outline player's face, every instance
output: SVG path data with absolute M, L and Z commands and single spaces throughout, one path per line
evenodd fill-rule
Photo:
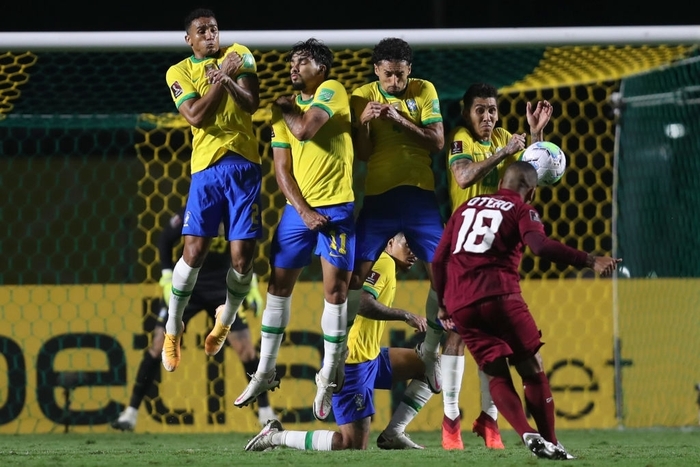
M 374 65 L 375 73 L 379 80 L 381 88 L 387 93 L 393 95 L 397 95 L 402 93 L 406 89 L 408 78 L 411 72 L 411 65 L 405 61 L 386 61 L 386 60 Z
M 188 33 L 185 37 L 186 41 L 192 48 L 195 57 L 199 59 L 216 54 L 219 50 L 219 31 L 217 21 L 212 17 L 201 17 L 194 20 L 191 24 Z
M 399 269 L 406 271 L 410 269 L 416 261 L 416 257 L 408 245 L 405 236 L 394 237 L 389 243 L 387 249 L 388 254 L 393 257 Z
M 291 57 L 290 64 L 290 74 L 293 90 L 304 90 L 314 85 L 319 84 L 324 80 L 325 66 L 317 64 L 315 60 L 304 54 L 295 54 Z
M 464 116 L 467 121 L 471 124 L 471 129 L 480 141 L 489 141 L 499 117 L 497 103 L 495 98 L 475 98 L 470 109 L 465 109 Z

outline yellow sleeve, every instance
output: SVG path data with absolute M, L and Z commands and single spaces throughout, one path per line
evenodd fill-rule
M 272 109 L 271 122 L 272 126 L 271 141 L 271 147 L 286 148 L 291 148 L 288 136 L 286 124 L 282 116 L 281 110 L 277 106 L 273 106 Z
M 247 75 L 257 75 L 257 69 L 256 62 L 254 56 L 247 47 L 240 44 L 235 44 L 227 50 L 226 54 L 237 52 L 241 57 L 243 62 L 241 66 L 234 77 L 234 79 Z
M 170 89 L 171 95 L 177 109 L 186 100 L 192 98 L 199 97 L 199 94 L 196 89 L 190 78 L 179 65 L 174 65 L 169 68 L 166 74 L 166 81 Z
M 420 96 L 421 94 L 421 123 L 425 126 L 443 121 L 440 109 L 440 104 L 436 89 L 432 83 L 428 81 L 423 81 Z
M 373 266 L 363 285 L 363 289 L 378 299 L 391 280 L 392 274 L 395 275 L 395 264 L 392 258 L 387 253 L 382 253 Z M 383 304 L 390 307 L 392 304 Z
M 448 165 L 451 166 L 451 164 L 457 160 L 465 158 L 473 161 L 472 152 L 472 139 L 467 131 L 461 127 L 457 127 L 456 131 L 453 131 L 448 140 Z
M 369 101 L 360 88 L 354 90 L 350 98 L 350 103 L 352 123 L 354 127 L 359 126 L 360 118 Z
M 314 107 L 319 107 L 328 113 L 329 117 L 332 117 L 336 112 L 349 106 L 349 102 L 346 90 L 337 80 L 327 80 L 321 84 L 315 93 L 311 106 Z

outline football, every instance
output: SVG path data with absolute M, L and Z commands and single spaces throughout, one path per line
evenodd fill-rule
M 536 169 L 538 176 L 538 186 L 550 186 L 556 184 L 562 177 L 566 168 L 566 158 L 564 152 L 556 144 L 549 142 L 536 142 L 526 148 L 522 155 L 521 160 L 528 162 Z

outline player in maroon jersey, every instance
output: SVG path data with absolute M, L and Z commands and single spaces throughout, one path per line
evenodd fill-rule
M 488 375 L 491 394 L 499 411 L 519 434 L 528 448 L 538 457 L 554 459 L 572 459 L 556 438 L 554 427 L 554 405 L 551 391 L 538 350 L 542 346 L 540 332 L 521 295 L 519 267 L 525 245 L 529 246 L 534 254 L 556 262 L 579 267 L 588 267 L 603 276 L 610 275 L 621 260 L 605 256 L 595 256 L 568 246 L 547 237 L 537 211 L 530 205 L 537 185 L 537 172 L 528 162 L 514 162 L 506 171 L 495 194 L 476 196 L 463 203 L 453 214 L 447 224 L 433 261 L 433 274 L 444 324 L 457 330 L 481 370 Z M 515 366 L 523 381 L 527 408 L 534 418 L 537 430 L 530 426 L 510 375 L 509 363 Z

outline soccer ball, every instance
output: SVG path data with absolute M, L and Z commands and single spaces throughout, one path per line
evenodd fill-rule
M 564 152 L 556 144 L 549 142 L 536 142 L 526 148 L 522 155 L 521 160 L 528 162 L 536 169 L 538 176 L 538 186 L 551 186 L 558 182 L 562 177 L 566 168 L 566 158 Z

